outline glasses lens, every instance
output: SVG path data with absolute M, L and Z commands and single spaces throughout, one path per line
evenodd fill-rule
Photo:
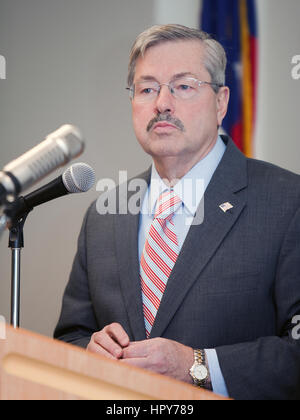
M 171 86 L 174 96 L 180 99 L 190 99 L 197 95 L 199 91 L 199 84 L 196 80 L 189 78 L 180 78 L 172 83 Z
M 179 78 L 172 82 L 168 85 L 171 93 L 175 97 L 182 100 L 187 100 L 192 98 L 198 95 L 200 91 L 200 83 L 198 80 L 191 78 Z M 151 81 L 146 81 L 144 82 L 137 83 L 132 91 L 133 97 L 136 102 L 141 103 L 150 102 L 155 101 L 158 96 L 160 91 L 160 87 L 159 83 Z
M 154 100 L 157 96 L 160 88 L 158 83 L 149 81 L 151 82 L 142 82 L 135 85 L 134 96 L 134 100 L 137 102 L 150 102 Z

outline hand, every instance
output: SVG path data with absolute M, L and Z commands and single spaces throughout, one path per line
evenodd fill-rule
M 194 356 L 193 349 L 171 340 L 156 338 L 144 341 L 131 343 L 127 347 L 123 349 L 123 358 L 122 363 L 126 363 L 134 366 L 142 368 L 186 382 L 193 384 L 193 381 L 189 373 L 189 370 L 192 366 L 194 362 Z
M 123 357 L 123 349 L 127 347 L 130 341 L 128 336 L 120 324 L 114 323 L 107 326 L 102 330 L 94 334 L 93 335 L 89 344 L 87 348 L 88 351 L 102 355 L 112 359 L 119 359 Z

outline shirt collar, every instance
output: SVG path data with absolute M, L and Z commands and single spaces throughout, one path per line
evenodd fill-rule
M 226 147 L 220 136 L 219 136 L 215 146 L 207 156 L 199 162 L 175 185 L 174 190 L 183 203 L 185 211 L 194 216 L 207 187 L 224 154 Z M 148 201 L 150 214 L 154 215 L 155 213 L 157 200 L 161 194 L 169 189 L 157 172 L 154 162 L 152 166 L 151 178 Z

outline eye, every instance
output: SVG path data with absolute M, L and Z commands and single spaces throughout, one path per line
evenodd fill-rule
M 147 95 L 150 94 L 154 92 L 154 89 L 149 87 L 150 88 L 145 88 L 140 91 L 140 95 L 141 94 Z
M 195 94 L 197 90 L 193 80 L 185 79 L 180 79 L 176 81 L 175 80 L 174 85 L 173 92 L 176 97 L 176 94 L 179 98 L 186 99 L 192 98 Z
M 140 96 L 150 96 L 154 94 L 158 91 L 156 90 L 160 88 L 155 85 L 157 84 L 147 82 L 145 83 L 141 83 L 137 84 L 136 89 L 136 94 Z
M 176 89 L 178 90 L 187 91 L 193 89 L 193 87 L 189 85 L 185 84 L 181 84 L 177 86 Z

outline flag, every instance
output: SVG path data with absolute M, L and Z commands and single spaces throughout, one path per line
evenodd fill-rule
M 227 134 L 230 135 L 238 147 L 250 158 L 253 154 L 254 133 L 256 114 L 257 84 L 257 62 L 258 40 L 256 12 L 256 4 L 255 0 L 203 0 L 203 6 L 201 16 L 201 29 L 211 35 L 222 44 L 227 54 L 228 62 L 226 73 L 226 85 L 231 89 L 231 95 L 228 112 L 223 122 L 223 127 Z

